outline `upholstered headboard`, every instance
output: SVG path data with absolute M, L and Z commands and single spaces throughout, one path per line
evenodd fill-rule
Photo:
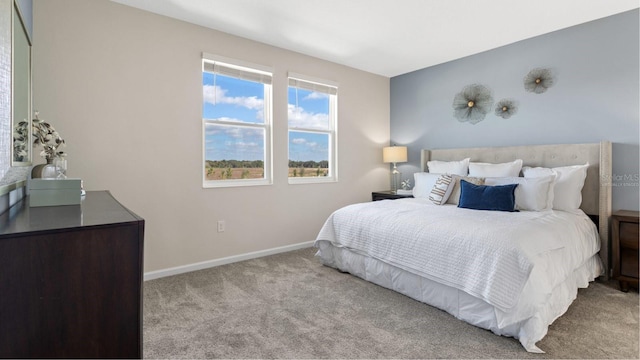
M 587 214 L 598 217 L 598 224 L 601 242 L 600 254 L 606 270 L 606 277 L 609 277 L 609 221 L 611 214 L 611 190 L 612 170 L 611 165 L 612 151 L 611 142 L 600 142 L 602 143 L 581 144 L 538 145 L 528 146 L 494 147 L 422 150 L 421 159 L 421 166 L 423 171 L 427 170 L 426 163 L 430 160 L 438 160 L 447 161 L 460 160 L 469 157 L 472 162 L 502 163 L 519 159 L 523 159 L 523 166 L 540 167 L 556 167 L 589 163 L 586 180 L 582 192 L 582 202 L 581 209 Z

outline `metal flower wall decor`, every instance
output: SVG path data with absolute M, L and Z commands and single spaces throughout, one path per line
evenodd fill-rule
M 524 87 L 526 91 L 531 92 L 538 94 L 544 93 L 549 88 L 554 85 L 555 80 L 553 74 L 550 69 L 540 68 L 535 68 L 528 73 L 524 78 Z
M 503 118 L 504 119 L 508 119 L 517 112 L 517 104 L 515 100 L 511 99 L 503 99 L 496 103 L 495 110 L 495 115 Z
M 472 124 L 476 124 L 484 119 L 486 115 L 491 109 L 493 102 L 493 98 L 489 89 L 483 85 L 477 84 L 473 84 L 465 87 L 462 91 L 455 95 L 453 102 L 454 116 L 461 122 L 468 122 Z
M 471 84 L 455 95 L 453 102 L 454 115 L 459 122 L 475 124 L 483 120 L 492 109 L 493 101 L 491 90 L 485 86 L 480 84 Z M 534 68 L 524 77 L 523 81 L 525 90 L 536 94 L 540 94 L 546 92 L 548 88 L 552 87 L 556 81 L 555 75 L 551 69 L 547 68 Z M 495 115 L 504 119 L 509 119 L 518 112 L 518 102 L 511 98 L 503 98 L 495 104 L 493 110 Z

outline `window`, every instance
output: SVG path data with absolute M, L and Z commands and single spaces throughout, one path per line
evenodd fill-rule
M 271 72 L 257 65 L 242 64 L 236 61 L 205 54 L 203 60 L 203 187 L 256 185 L 271 184 Z
M 329 182 L 337 180 L 337 130 L 337 86 L 326 81 L 313 79 L 305 76 L 289 73 L 288 100 L 288 115 L 289 183 Z

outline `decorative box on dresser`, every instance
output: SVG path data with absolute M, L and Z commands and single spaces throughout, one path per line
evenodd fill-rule
M 0 215 L 0 357 L 7 358 L 142 358 L 142 296 L 144 220 L 124 207 L 108 191 L 88 192 L 80 205 L 37 207 L 29 207 L 28 197 Z
M 628 291 L 630 284 L 638 288 L 639 268 L 639 211 L 620 210 L 612 213 L 612 256 L 613 278 L 618 280 L 622 291 Z

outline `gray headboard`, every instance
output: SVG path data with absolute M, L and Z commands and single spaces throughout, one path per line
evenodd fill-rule
M 421 165 L 422 171 L 426 171 L 426 165 L 428 160 L 438 160 L 447 161 L 460 160 L 469 157 L 472 162 L 502 163 L 519 159 L 523 159 L 523 166 L 540 167 L 553 167 L 573 165 L 590 164 L 587 171 L 587 176 L 582 192 L 582 203 L 581 208 L 586 214 L 598 216 L 601 245 L 600 256 L 606 268 L 605 276 L 609 277 L 609 222 L 611 214 L 612 148 L 611 143 L 606 140 L 600 143 L 581 144 L 538 145 L 528 146 L 494 147 L 422 150 L 421 157 Z

